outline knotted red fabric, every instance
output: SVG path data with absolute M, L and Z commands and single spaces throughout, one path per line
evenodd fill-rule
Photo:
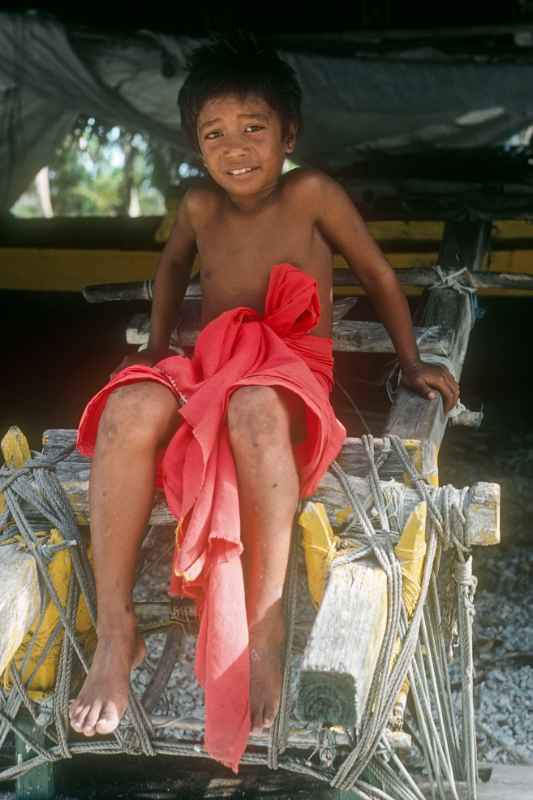
M 282 386 L 295 393 L 305 402 L 306 439 L 293 447 L 300 478 L 300 499 L 311 496 L 345 441 L 346 429 L 336 417 L 328 398 L 333 388 L 333 351 L 331 338 L 308 335 L 320 319 L 320 305 L 316 280 L 290 264 L 275 264 L 270 273 L 263 317 L 253 308 L 241 306 L 221 313 L 199 333 L 192 357 L 171 356 L 150 367 L 136 364 L 121 371 L 91 399 L 83 413 L 78 430 L 77 447 L 82 454 L 93 455 L 100 416 L 110 391 L 136 381 L 154 380 L 168 387 L 179 398 L 183 395 L 187 402 L 178 410 L 184 420 L 157 463 L 156 485 L 164 490 L 169 509 L 180 523 L 169 591 L 171 595 L 192 597 L 196 602 L 200 623 L 195 666 L 198 680 L 205 691 L 205 747 L 210 756 L 237 771 L 251 728 L 249 700 L 250 668 L 244 582 L 240 556 L 242 552 L 237 475 L 226 424 L 227 405 L 233 390 L 246 385 Z

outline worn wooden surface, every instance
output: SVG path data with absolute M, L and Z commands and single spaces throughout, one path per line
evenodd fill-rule
M 483 258 L 483 249 L 488 243 L 476 233 L 475 238 L 477 245 L 464 245 L 464 252 L 471 254 L 474 260 L 470 265 L 466 264 L 445 265 L 439 257 L 439 264 L 455 270 L 460 266 L 468 266 L 475 274 L 471 274 L 471 284 L 478 290 L 507 289 L 514 289 L 531 291 L 533 287 L 533 275 L 527 273 L 511 272 L 477 272 L 478 266 Z M 96 284 L 83 287 L 84 298 L 90 303 L 124 300 L 151 300 L 153 280 L 118 284 Z M 406 267 L 396 269 L 396 274 L 401 285 L 425 288 L 433 286 L 436 280 L 436 275 L 433 270 L 427 267 Z M 348 267 L 336 266 L 333 272 L 333 287 L 359 287 L 360 283 Z M 201 288 L 199 280 L 192 280 L 187 289 L 185 297 L 189 299 L 201 297 Z M 153 253 L 146 256 L 153 258 Z
M 384 326 L 377 322 L 346 320 L 339 320 L 332 325 L 333 350 L 339 352 L 395 353 L 392 342 Z M 170 346 L 193 347 L 201 331 L 201 313 L 200 304 L 196 301 L 182 303 L 177 326 L 171 337 Z M 421 353 L 434 353 L 445 356 L 449 353 L 452 342 L 452 333 L 442 326 L 434 325 L 430 327 L 415 327 L 414 332 Z M 146 314 L 140 314 L 131 320 L 126 333 L 127 343 L 138 346 L 144 346 L 148 343 L 150 328 L 150 317 Z
M 369 462 L 361 439 L 356 437 L 347 437 L 336 460 L 345 472 L 354 476 L 365 477 L 369 470 Z M 380 438 L 374 438 L 374 449 L 376 462 L 383 480 L 396 479 L 402 481 L 406 471 L 393 450 Z M 431 484 L 436 462 L 436 451 L 430 442 L 420 442 L 416 440 L 406 440 L 405 445 L 411 459 L 424 479 Z M 74 447 L 76 439 L 76 429 L 50 429 L 43 432 L 42 440 L 44 456 L 52 458 L 58 456 L 66 447 Z M 87 480 L 89 475 L 90 460 L 75 450 L 58 464 L 58 475 L 63 479 Z
M 428 292 L 422 323 L 427 326 L 441 325 L 453 331 L 453 340 L 447 360 L 447 367 L 456 379 L 460 380 L 472 327 L 475 321 L 472 317 L 470 296 L 450 288 L 437 288 Z M 440 393 L 435 399 L 431 401 L 401 386 L 398 391 L 386 425 L 386 433 L 394 433 L 403 438 L 430 439 L 438 449 L 443 438 L 447 422 Z M 487 244 L 480 231 L 480 226 L 484 227 L 484 223 L 469 228 L 470 242 L 466 241 L 463 235 L 461 242 L 461 258 L 470 257 L 470 261 L 457 261 L 457 231 L 452 223 L 447 223 L 441 247 L 440 263 L 443 269 L 457 269 L 463 266 L 474 269 L 483 257 L 482 247 Z M 476 280 L 487 273 L 475 272 Z
M 362 559 L 352 563 L 331 568 L 327 588 L 307 643 L 301 670 L 298 700 L 299 711 L 304 720 L 315 721 L 327 720 L 341 726 L 352 727 L 359 723 L 366 703 L 371 680 L 382 643 L 387 617 L 387 579 L 385 573 L 373 559 Z
M 89 515 L 88 489 L 90 472 L 90 462 L 75 451 L 71 456 L 58 465 L 56 473 L 70 501 L 79 524 L 88 525 Z M 478 513 L 474 511 L 467 516 L 467 534 L 470 538 L 471 544 L 497 544 L 500 538 L 499 517 L 494 512 L 499 506 L 499 485 L 488 484 L 477 484 L 470 490 L 478 505 L 482 502 L 490 507 L 488 514 L 483 507 L 482 523 L 478 523 Z M 326 472 L 312 499 L 324 503 L 331 523 L 337 525 L 337 511 L 351 505 L 343 488 L 332 472 Z M 384 492 L 397 492 L 401 500 L 400 506 L 402 510 L 399 522 L 401 529 L 411 512 L 421 499 L 415 490 L 397 482 L 382 481 Z M 168 509 L 162 492 L 157 492 L 149 523 L 153 525 L 175 524 L 175 519 Z M 55 431 L 46 431 L 43 438 L 47 443 L 43 451 L 50 456 L 58 452 L 57 440 L 74 442 L 76 432 L 62 431 L 58 437 Z M 368 504 L 369 491 L 366 479 L 351 475 L 341 463 L 347 474 L 349 483 L 363 504 Z

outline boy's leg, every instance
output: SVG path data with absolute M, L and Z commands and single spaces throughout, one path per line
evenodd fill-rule
M 77 699 L 71 704 L 70 715 L 72 727 L 88 736 L 110 732 L 116 728 L 127 706 L 130 671 L 144 658 L 144 643 L 138 635 L 132 601 L 132 594 L 139 549 L 149 518 L 154 499 L 156 458 L 158 451 L 166 446 L 182 421 L 176 399 L 169 389 L 155 382 L 145 381 L 119 388 L 110 394 L 100 420 L 92 465 L 89 491 L 92 551 L 97 593 L 97 627 L 98 643 L 90 670 Z
M 242 535 L 243 539 L 248 617 L 250 634 L 251 674 L 250 700 L 253 729 L 260 730 L 271 725 L 279 707 L 282 671 L 281 660 L 285 633 L 282 606 L 282 597 L 288 560 L 293 522 L 299 499 L 299 479 L 291 441 L 291 424 L 296 437 L 304 425 L 303 402 L 289 392 L 274 387 L 250 386 L 235 390 L 228 405 L 228 430 L 238 477 Z

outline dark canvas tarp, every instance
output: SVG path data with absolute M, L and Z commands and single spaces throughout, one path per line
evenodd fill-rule
M 33 14 L 4 14 L 0 15 L 0 159 L 1 211 L 9 209 L 41 167 L 47 164 L 80 113 L 93 115 L 102 122 L 145 132 L 155 141 L 174 145 L 184 161 L 192 155 L 181 133 L 176 97 L 184 78 L 185 55 L 199 40 L 145 31 L 115 41 L 110 37 L 73 34 L 54 18 Z M 305 129 L 296 152 L 297 161 L 334 172 L 350 165 L 365 151 L 372 150 L 391 154 L 441 148 L 461 148 L 497 144 L 533 121 L 533 64 L 459 63 L 440 54 L 407 52 L 395 58 L 351 58 L 284 50 L 280 53 L 295 68 L 304 92 Z M 162 70 L 163 61 L 173 69 Z

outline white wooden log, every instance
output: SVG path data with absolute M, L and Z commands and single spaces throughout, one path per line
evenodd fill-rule
M 333 323 L 332 330 L 333 350 L 339 352 L 390 353 L 395 352 L 393 344 L 384 326 L 377 322 L 342 320 Z M 191 305 L 183 304 L 183 315 L 171 336 L 170 346 L 175 348 L 184 347 L 193 347 L 201 331 L 200 320 L 200 309 L 195 307 L 198 303 Z M 442 326 L 435 325 L 428 327 L 415 327 L 414 331 L 420 353 L 433 353 L 444 356 L 449 354 L 452 342 L 451 333 Z M 131 321 L 127 329 L 126 338 L 128 344 L 144 347 L 148 343 L 150 328 L 150 319 L 148 315 L 136 315 Z
M 33 556 L 15 543 L 0 546 L 0 676 L 4 672 L 39 614 L 41 603 L 40 590 L 36 562 Z
M 91 303 L 114 301 L 152 300 L 153 280 L 120 284 L 110 284 L 90 285 L 83 288 L 83 294 L 86 300 Z M 491 289 L 518 289 L 529 290 L 533 289 L 533 276 L 528 273 L 502 273 L 477 271 L 474 265 L 463 264 L 471 267 L 470 281 L 472 286 L 478 290 Z M 434 286 L 436 279 L 435 271 L 427 267 L 409 267 L 395 270 L 399 282 L 403 285 L 425 288 Z M 337 268 L 333 269 L 333 287 L 359 287 L 360 282 L 349 268 Z M 193 280 L 188 285 L 185 295 L 186 300 L 201 299 L 202 292 L 199 280 Z M 451 272 L 457 269 L 457 265 L 442 264 L 442 260 L 440 265 Z
M 497 544 L 500 540 L 499 515 L 500 492 L 498 484 L 479 483 L 472 487 L 466 502 L 467 522 L 466 534 L 471 545 Z M 88 487 L 90 472 L 90 461 L 76 452 L 57 466 L 57 475 L 69 499 L 79 523 L 87 526 L 89 518 Z M 324 503 L 331 523 L 335 528 L 337 511 L 350 505 L 343 488 L 332 472 L 327 471 L 312 499 Z M 395 481 L 381 481 L 385 491 L 397 493 L 402 511 L 399 523 L 402 528 L 408 516 L 421 499 L 414 489 Z M 150 525 L 176 524 L 176 520 L 167 508 L 164 495 L 158 491 L 150 518 Z M 59 437 L 57 431 L 46 431 L 43 438 L 47 442 L 44 454 L 53 455 L 58 449 L 58 441 L 73 441 L 76 432 L 61 431 Z M 363 504 L 368 503 L 369 491 L 366 479 L 348 474 L 348 481 Z M 363 465 L 366 461 L 361 447 L 355 445 L 356 439 L 349 439 L 349 443 L 354 456 L 353 461 Z M 349 465 L 339 458 L 339 462 L 346 473 Z
M 298 699 L 299 714 L 307 721 L 324 721 L 347 727 L 354 727 L 360 719 L 367 700 L 368 693 L 385 631 L 387 612 L 387 581 L 385 572 L 371 559 L 362 559 L 353 563 L 331 568 L 327 587 L 308 641 L 301 669 Z

